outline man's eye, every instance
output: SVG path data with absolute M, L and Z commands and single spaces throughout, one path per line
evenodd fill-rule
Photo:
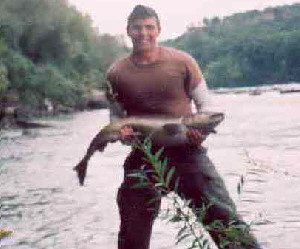
M 132 26 L 132 29 L 137 31 L 142 29 L 141 28 L 140 26 L 139 26 Z
M 154 30 L 155 28 L 155 26 L 151 25 L 145 27 L 149 30 Z

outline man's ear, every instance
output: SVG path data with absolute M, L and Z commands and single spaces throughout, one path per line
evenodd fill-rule
M 127 33 L 128 36 L 131 37 L 130 25 L 127 25 L 126 29 Z

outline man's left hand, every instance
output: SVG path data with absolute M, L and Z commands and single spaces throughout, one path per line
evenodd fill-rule
M 197 146 L 196 147 L 200 146 L 205 139 L 206 139 L 207 135 L 202 134 L 198 129 L 193 128 L 189 128 L 187 132 L 187 136 L 189 140 L 189 144 L 193 146 Z

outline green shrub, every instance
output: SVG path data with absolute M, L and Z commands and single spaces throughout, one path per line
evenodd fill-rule
M 0 94 L 4 93 L 8 86 L 9 82 L 8 77 L 7 79 L 8 74 L 7 69 L 4 65 L 0 64 Z

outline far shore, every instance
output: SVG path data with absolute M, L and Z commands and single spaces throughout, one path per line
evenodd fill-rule
M 86 101 L 83 105 L 75 107 L 68 107 L 60 105 L 53 106 L 48 100 L 45 100 L 45 104 L 39 109 L 34 110 L 23 106 L 16 101 L 0 106 L 0 129 L 11 128 L 17 128 L 28 129 L 49 127 L 46 121 L 39 122 L 38 119 L 70 114 L 80 111 L 98 109 L 108 109 L 108 103 L 103 92 L 95 91 Z M 262 86 L 245 87 L 225 88 L 211 89 L 211 92 L 215 94 L 237 94 L 260 95 L 269 92 L 273 92 L 281 94 L 300 94 L 300 83 L 293 82 L 288 84 L 260 85 Z

